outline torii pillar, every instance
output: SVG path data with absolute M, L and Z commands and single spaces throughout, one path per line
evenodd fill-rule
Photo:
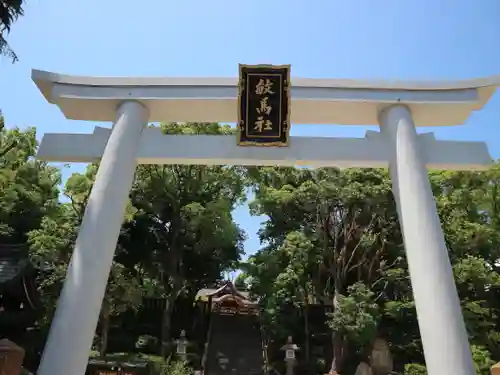
M 472 111 L 482 108 L 500 83 L 500 77 L 457 82 L 371 82 L 341 80 L 295 79 L 292 83 L 291 123 L 307 124 L 380 125 L 381 132 L 368 132 L 364 139 L 307 138 L 291 137 L 290 147 L 258 149 L 237 146 L 232 136 L 188 136 L 164 135 L 157 129 L 144 127 L 148 121 L 236 122 L 237 78 L 100 78 L 68 76 L 33 70 L 32 78 L 48 101 L 57 105 L 68 119 L 115 122 L 112 129 L 96 128 L 93 134 L 44 134 L 38 153 L 38 159 L 63 162 L 101 162 L 87 206 L 39 370 L 37 375 L 84 375 L 129 191 L 132 185 L 136 164 L 175 164 L 308 165 L 314 167 L 389 167 L 403 234 L 427 368 L 429 375 L 474 375 L 474 367 L 451 267 L 427 173 L 428 168 L 463 170 L 487 168 L 492 161 L 484 142 L 436 141 L 432 134 L 417 135 L 416 126 L 458 125 L 466 121 Z

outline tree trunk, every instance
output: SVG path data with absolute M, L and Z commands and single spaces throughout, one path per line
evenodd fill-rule
M 104 358 L 107 350 L 108 341 L 108 337 L 110 325 L 110 318 L 109 309 L 106 302 L 104 302 L 102 307 L 101 318 L 101 332 L 100 343 L 99 354 L 101 358 Z
M 166 300 L 165 307 L 163 311 L 162 318 L 161 343 L 161 349 L 160 354 L 164 359 L 168 353 L 168 348 L 170 344 L 171 340 L 171 318 L 177 298 L 181 290 L 181 285 L 180 278 L 176 277 L 170 293 Z
M 342 337 L 334 332 L 332 332 L 332 338 L 333 356 L 330 371 L 331 374 L 338 374 L 341 370 L 343 359 L 344 350 L 343 349 L 344 341 Z M 340 295 L 339 289 L 335 286 L 335 292 L 333 300 L 333 306 L 334 312 L 338 307 L 338 302 Z
M 333 356 L 332 363 L 330 371 L 331 374 L 338 374 L 342 370 L 342 366 L 344 358 L 344 341 L 342 337 L 336 333 L 332 333 Z
M 309 318 L 309 314 L 308 301 L 306 301 L 303 307 L 304 322 L 305 342 L 305 355 L 308 371 L 310 373 L 311 373 L 310 368 L 311 370 L 310 351 L 310 339 Z

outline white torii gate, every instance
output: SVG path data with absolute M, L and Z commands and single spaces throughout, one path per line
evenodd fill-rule
M 182 164 L 307 165 L 314 167 L 389 167 L 402 229 L 426 363 L 429 375 L 474 375 L 474 368 L 452 271 L 426 168 L 463 170 L 488 168 L 491 158 L 484 142 L 437 141 L 431 133 L 418 135 L 415 126 L 458 125 L 464 123 L 472 112 L 483 107 L 500 84 L 500 77 L 456 82 L 407 82 L 306 79 L 292 79 L 292 95 L 291 122 L 301 124 L 380 125 L 381 132 L 367 132 L 365 138 L 313 138 L 291 137 L 290 146 L 283 148 L 238 147 L 233 136 L 204 136 L 164 135 L 156 128 L 146 128 L 147 122 L 237 122 L 237 78 L 105 78 L 69 76 L 34 70 L 31 76 L 47 101 L 57 105 L 68 119 L 113 122 L 112 129 L 96 127 L 93 134 L 44 134 L 37 156 L 40 160 L 69 162 L 101 162 L 85 213 L 39 369 L 38 375 L 84 375 L 127 200 L 137 164 Z

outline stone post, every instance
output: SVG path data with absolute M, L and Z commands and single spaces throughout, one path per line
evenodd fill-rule
M 24 358 L 25 353 L 24 349 L 18 346 L 14 343 L 6 339 L 2 339 L 0 342 L 0 375 L 20 375 Z
M 384 136 L 390 155 L 390 170 L 395 198 L 401 227 L 416 308 L 417 316 L 427 369 L 429 375 L 441 375 L 447 373 L 458 375 L 471 375 L 475 374 L 470 348 L 450 262 L 426 166 L 426 157 L 419 142 L 411 111 L 405 105 L 395 105 L 384 109 L 379 116 L 381 131 Z
M 133 183 L 142 131 L 146 127 L 148 120 L 148 109 L 138 102 L 132 101 L 125 101 L 118 106 L 116 120 L 106 146 L 87 204 L 67 273 L 63 288 L 60 295 L 37 375 L 84 375 L 87 367 L 91 347 L 100 312 L 121 226 L 123 222 L 129 193 Z
M 496 363 L 496 364 L 492 366 L 490 371 L 491 375 L 500 375 L 500 362 Z

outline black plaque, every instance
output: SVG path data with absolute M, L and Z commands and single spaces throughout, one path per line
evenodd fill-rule
M 290 125 L 290 65 L 275 66 L 271 65 L 245 65 L 239 64 L 238 127 L 238 146 L 288 146 Z

